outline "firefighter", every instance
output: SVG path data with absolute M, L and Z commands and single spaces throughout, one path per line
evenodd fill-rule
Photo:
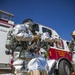
M 7 39 L 8 42 L 7 41 L 6 47 L 7 49 L 12 50 L 13 50 L 14 53 L 13 54 L 14 60 L 13 65 L 15 69 L 15 74 L 18 75 L 23 75 L 23 74 L 28 72 L 28 74 L 32 74 L 31 73 L 34 75 L 38 74 L 39 75 L 40 75 L 40 69 L 42 71 L 43 70 L 44 71 L 46 67 L 47 63 L 42 57 L 39 57 L 39 55 L 34 53 L 35 52 L 34 50 L 34 46 L 36 49 L 35 50 L 37 49 L 37 45 L 38 37 L 34 31 L 35 31 L 35 28 L 36 24 L 31 20 L 33 19 L 28 19 L 30 18 L 26 19 L 23 21 L 23 24 L 19 24 L 15 26 L 12 30 L 12 32 L 10 32 L 10 34 Z M 32 62 L 35 58 L 36 60 L 35 65 L 34 63 L 34 67 L 35 68 L 31 67 L 32 65 L 33 67 L 33 63 L 31 66 L 28 67 L 28 65 L 26 64 L 30 63 L 30 59 Z M 44 63 L 42 66 L 41 62 L 45 62 Z M 14 40 L 11 40 L 9 39 L 11 38 Z M 41 68 L 38 67 L 41 65 Z M 10 37 L 11 34 L 13 36 Z M 11 44 L 13 41 L 13 45 Z M 11 41 L 10 43 L 9 40 Z M 8 43 L 9 41 L 9 44 Z
M 10 51 L 11 49 L 14 53 L 13 54 L 14 60 L 13 65 L 15 69 L 15 73 L 16 75 L 19 74 L 23 74 L 22 70 L 20 69 L 25 69 L 26 66 L 24 66 L 28 64 L 25 64 L 25 62 L 24 58 L 26 57 L 30 59 L 33 57 L 33 53 L 32 55 L 33 51 L 33 46 L 35 45 L 38 38 L 36 35 L 34 36 L 33 34 L 36 34 L 31 32 L 32 31 L 34 31 L 35 27 L 34 29 L 35 25 L 35 23 L 31 20 L 33 19 L 27 18 L 29 19 L 25 19 L 23 22 L 23 24 L 17 24 L 14 28 L 10 28 L 7 35 L 6 45 L 4 46 L 9 50 L 5 52 L 8 54 L 10 53 L 8 51 L 12 52 Z M 31 42 L 35 41 L 34 42 L 34 43 Z
M 46 60 L 47 56 L 47 51 L 48 47 L 45 46 L 48 46 L 46 42 L 50 40 L 47 40 L 51 38 L 47 37 L 49 35 L 43 35 L 47 33 L 43 33 L 40 37 L 39 46 L 38 44 L 39 50 L 39 55 L 31 60 L 30 61 L 28 64 L 29 72 L 30 73 L 32 73 L 32 75 L 48 75 L 48 64 Z M 33 73 L 32 71 L 33 69 Z M 44 39 L 44 37 L 45 37 L 45 38 Z M 46 39 L 46 40 L 45 41 L 45 39 Z
M 48 71 L 47 73 L 48 68 L 47 61 L 46 62 L 45 57 L 40 54 L 37 54 L 37 52 L 41 53 L 42 52 L 38 51 L 42 49 L 39 43 L 40 43 L 42 34 L 41 37 L 39 34 L 39 40 L 38 41 L 34 40 L 35 43 L 36 41 L 36 46 L 34 46 L 35 51 L 34 58 L 30 60 L 27 66 L 28 68 L 28 74 L 37 75 L 48 75 Z M 32 30 L 30 29 L 32 32 L 34 36 L 35 34 L 36 35 L 35 30 L 35 26 L 31 27 L 34 28 Z M 37 38 L 35 35 L 36 38 L 37 40 Z M 43 51 L 44 51 L 44 50 L 43 49 Z
M 37 34 L 33 31 L 35 31 L 35 28 L 36 24 L 31 20 L 33 19 L 28 19 L 30 18 L 24 20 L 22 25 L 20 24 L 21 25 L 16 25 L 14 28 L 13 35 L 15 39 L 16 39 L 19 44 L 16 48 L 16 49 L 14 50 L 18 52 L 14 52 L 14 58 L 15 56 L 13 65 L 15 68 L 15 73 L 16 75 L 19 74 L 23 74 L 25 71 L 25 73 L 29 72 L 29 69 L 27 67 L 28 62 L 34 57 L 33 52 L 34 54 L 34 46 L 35 46 L 38 39 L 38 36 L 34 35 Z
M 70 46 L 72 51 L 75 51 L 75 32 L 74 30 L 71 34 L 72 37 L 71 44 Z
M 39 46 L 40 48 L 39 52 L 39 56 L 35 58 L 34 58 L 28 63 L 28 67 L 31 73 L 35 75 L 47 75 L 51 74 L 52 75 L 53 74 L 55 69 L 54 64 L 55 66 L 56 62 L 55 60 L 50 60 L 48 56 L 48 51 L 50 47 L 50 42 L 54 41 L 53 40 L 50 36 L 48 31 L 43 33 L 42 34 L 40 38 Z M 32 71 L 33 69 L 33 73 Z M 35 71 L 36 71 L 36 72 L 35 73 Z
M 72 59 L 74 63 L 75 61 L 75 30 L 71 33 L 72 39 L 70 43 L 70 51 L 71 49 L 73 56 L 72 54 Z
M 72 53 L 72 57 L 73 65 L 74 66 L 75 66 L 75 64 L 74 65 L 75 61 L 75 29 L 71 34 L 72 38 L 71 43 L 70 41 L 69 47 Z M 75 71 L 75 67 L 74 68 Z

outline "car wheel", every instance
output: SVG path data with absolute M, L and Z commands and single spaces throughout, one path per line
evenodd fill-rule
M 58 71 L 59 75 L 71 75 L 71 70 L 69 65 L 67 61 L 63 60 L 61 62 L 60 60 Z

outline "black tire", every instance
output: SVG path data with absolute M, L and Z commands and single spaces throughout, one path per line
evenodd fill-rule
M 71 75 L 71 70 L 69 65 L 67 61 L 66 60 L 62 60 L 61 62 L 60 60 L 58 71 L 59 75 Z

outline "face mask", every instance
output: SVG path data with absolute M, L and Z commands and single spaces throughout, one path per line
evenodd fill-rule
M 24 25 L 28 28 L 29 28 L 29 25 L 27 24 Z

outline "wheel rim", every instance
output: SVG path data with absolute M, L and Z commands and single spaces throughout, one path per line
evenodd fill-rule
M 68 65 L 66 63 L 65 67 L 65 71 L 67 75 L 70 75 L 70 70 Z

